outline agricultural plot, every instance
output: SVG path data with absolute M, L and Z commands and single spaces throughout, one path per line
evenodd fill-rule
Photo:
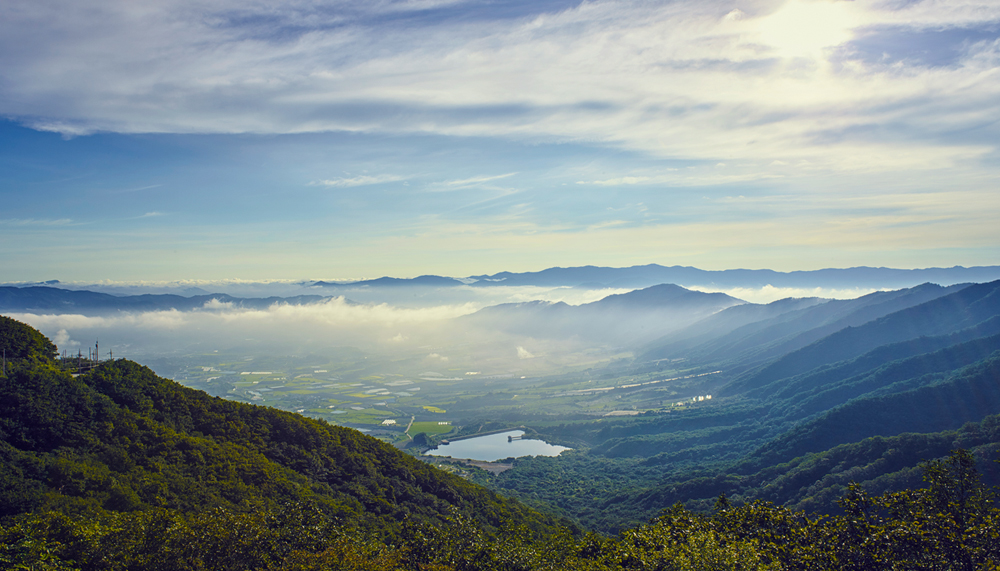
M 433 436 L 452 432 L 464 420 L 483 418 L 501 420 L 512 415 L 558 418 L 585 415 L 589 418 L 640 414 L 646 411 L 710 405 L 709 401 L 697 399 L 711 392 L 704 386 L 713 379 L 703 372 L 664 370 L 619 376 L 595 375 L 594 370 L 570 371 L 557 376 L 531 377 L 504 370 L 489 374 L 469 374 L 464 367 L 429 369 L 422 361 L 389 360 L 345 350 L 331 358 L 318 356 L 236 356 L 216 353 L 150 361 L 156 373 L 223 398 L 297 412 L 335 424 L 361 429 L 391 441 L 404 441 L 420 432 Z
M 410 435 L 424 433 L 430 435 L 434 435 L 445 434 L 453 431 L 454 427 L 448 421 L 414 422 L 409 431 Z

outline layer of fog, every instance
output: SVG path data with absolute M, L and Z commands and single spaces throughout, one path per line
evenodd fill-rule
M 439 306 L 428 308 L 400 308 L 385 304 L 354 304 L 342 297 L 336 297 L 320 303 L 301 305 L 276 303 L 265 309 L 248 309 L 215 300 L 206 303 L 203 308 L 191 311 L 124 312 L 106 316 L 88 316 L 77 314 L 49 314 L 15 313 L 10 316 L 28 323 L 54 339 L 64 340 L 59 349 L 72 349 L 80 343 L 91 346 L 95 339 L 103 338 L 107 347 L 119 346 L 123 351 L 163 353 L 199 347 L 212 350 L 259 344 L 291 351 L 297 348 L 321 348 L 346 345 L 374 348 L 391 345 L 401 346 L 404 341 L 428 339 L 430 335 L 447 337 L 447 323 L 453 318 L 473 312 L 478 307 L 464 304 Z
M 378 357 L 412 363 L 414 367 L 432 364 L 449 369 L 495 373 L 515 371 L 542 374 L 570 366 L 592 365 L 627 355 L 627 348 L 607 343 L 596 343 L 579 334 L 562 338 L 545 338 L 529 329 L 516 332 L 483 327 L 483 321 L 460 319 L 494 303 L 537 300 L 562 301 L 575 305 L 591 302 L 625 290 L 593 290 L 569 288 L 503 287 L 478 288 L 464 287 L 428 288 L 420 302 L 394 303 L 385 300 L 414 294 L 410 288 L 366 290 L 377 302 L 339 296 L 316 304 L 294 305 L 278 302 L 265 309 L 248 309 L 214 300 L 193 311 L 126 312 L 102 316 L 67 314 L 7 313 L 11 317 L 34 326 L 55 342 L 66 355 L 85 354 L 99 341 L 102 359 L 110 356 L 131 358 L 141 362 L 143 358 L 221 353 L 301 355 L 318 355 L 339 347 L 351 347 Z M 799 297 L 850 298 L 870 291 L 817 289 L 797 290 L 770 287 L 715 290 L 697 287 L 699 291 L 721 291 L 747 301 L 761 303 L 792 296 Z M 432 298 L 450 303 L 431 303 Z
M 687 289 L 709 293 L 720 292 L 751 303 L 765 304 L 782 299 L 795 298 L 854 299 L 878 291 L 874 288 L 799 288 L 777 287 L 767 285 L 759 288 L 738 287 L 724 288 L 705 286 L 683 286 Z
M 366 304 L 387 304 L 406 308 L 447 306 L 465 304 L 479 308 L 505 303 L 536 301 L 564 302 L 573 305 L 596 301 L 610 295 L 624 293 L 631 290 L 622 288 L 609 288 L 518 286 L 475 287 L 471 286 L 435 287 L 408 286 L 398 287 L 342 286 L 331 287 L 315 286 L 316 280 L 282 280 L 260 281 L 236 280 L 181 280 L 153 282 L 60 282 L 56 284 L 32 283 L 20 283 L 0 284 L 18 287 L 39 285 L 71 290 L 91 291 L 118 296 L 153 294 L 169 294 L 189 297 L 201 295 L 222 294 L 243 298 L 291 297 L 304 295 L 343 296 L 350 300 Z
M 124 312 L 112 315 L 9 313 L 10 317 L 32 325 L 55 342 L 65 356 L 86 355 L 99 342 L 101 359 L 126 357 L 137 361 L 168 356 L 182 358 L 209 354 L 257 356 L 320 356 L 337 353 L 333 349 L 349 347 L 378 359 L 394 361 L 401 370 L 411 366 L 413 374 L 430 366 L 462 372 L 544 374 L 587 363 L 594 364 L 616 356 L 612 349 L 592 347 L 575 339 L 542 339 L 490 330 L 458 322 L 456 318 L 478 310 L 475 304 L 458 304 L 408 309 L 385 304 L 355 304 L 340 296 L 320 303 L 301 305 L 277 303 L 263 310 L 247 309 L 214 300 L 195 311 Z
M 520 286 L 388 287 L 347 286 L 327 287 L 313 285 L 318 281 L 313 279 L 255 281 L 234 279 L 230 280 L 194 280 L 123 282 L 108 281 L 96 283 L 86 282 L 60 282 L 54 286 L 64 289 L 94 291 L 118 296 L 152 294 L 169 294 L 185 296 L 223 294 L 245 298 L 289 297 L 305 295 L 343 296 L 353 301 L 369 304 L 385 303 L 401 307 L 430 307 L 459 304 L 474 305 L 478 308 L 505 303 L 536 301 L 564 302 L 574 306 L 599 300 L 609 295 L 625 293 L 631 290 L 624 288 L 609 288 Z M 874 292 L 876 288 L 835 288 L 823 287 L 801 288 L 766 286 L 760 287 L 722 287 L 700 284 L 677 284 L 687 289 L 704 292 L 720 292 L 751 303 L 768 303 L 785 298 L 817 297 L 831 299 L 852 299 Z M 351 280 L 324 280 L 329 283 L 336 281 L 346 282 Z M 18 283 L 5 285 L 45 285 Z

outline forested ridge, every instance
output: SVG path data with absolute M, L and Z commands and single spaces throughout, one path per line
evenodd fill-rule
M 367 569 L 457 570 L 466 569 L 993 569 L 1000 560 L 1000 517 L 993 492 L 980 482 L 974 455 L 961 451 L 923 465 L 911 489 L 875 495 L 846 481 L 838 501 L 843 515 L 821 516 L 757 500 L 733 501 L 720 492 L 709 510 L 695 514 L 676 503 L 686 498 L 660 498 L 659 517 L 613 536 L 586 533 L 570 522 L 542 514 L 460 478 L 444 473 L 362 433 L 273 409 L 230 402 L 176 384 L 129 360 L 110 361 L 77 378 L 61 370 L 53 359 L 54 346 L 36 330 L 0 316 L 0 339 L 10 358 L 0 382 L 0 566 L 11 569 L 149 570 L 254 569 L 310 570 Z M 998 422 L 982 422 L 968 443 L 990 442 Z M 809 466 L 838 461 L 836 454 L 797 466 L 807 480 Z
M 921 485 L 920 463 L 946 457 L 952 449 L 969 449 L 988 485 L 999 485 L 1000 433 L 1000 282 L 942 287 L 929 284 L 897 292 L 879 292 L 853 300 L 808 303 L 785 300 L 762 306 L 730 308 L 661 341 L 654 360 L 639 359 L 592 374 L 617 374 L 622 381 L 615 397 L 642 414 L 613 418 L 523 419 L 545 439 L 575 448 L 557 458 L 522 458 L 514 461 L 514 469 L 478 481 L 535 505 L 551 505 L 588 528 L 613 533 L 635 526 L 676 501 L 705 512 L 723 492 L 737 503 L 766 499 L 787 508 L 843 515 L 839 500 L 853 481 L 873 496 Z M 689 385 L 634 385 L 630 378 L 657 379 L 681 376 L 670 368 L 681 366 L 688 375 L 719 371 Z M 672 390 L 689 405 L 664 407 L 660 396 Z M 713 394 L 712 401 L 691 403 L 691 394 Z M 724 360 L 717 353 L 727 346 L 732 352 Z M 664 361 L 670 355 L 688 355 L 678 361 Z M 780 346 L 784 352 L 761 360 Z

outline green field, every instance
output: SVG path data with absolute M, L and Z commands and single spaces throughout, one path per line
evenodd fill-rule
M 157 373 L 216 396 L 305 414 L 334 424 L 374 430 L 379 437 L 392 441 L 407 439 L 404 432 L 412 417 L 414 421 L 408 435 L 423 433 L 433 436 L 461 429 L 465 432 L 480 430 L 480 423 L 514 416 L 533 415 L 537 421 L 557 420 L 560 425 L 573 416 L 585 415 L 579 420 L 598 421 L 603 418 L 676 408 L 681 401 L 686 406 L 711 406 L 710 402 L 691 402 L 692 398 L 711 392 L 693 389 L 706 379 L 687 377 L 692 373 L 682 370 L 663 370 L 621 375 L 595 374 L 593 369 L 563 371 L 557 375 L 533 377 L 500 370 L 493 375 L 467 375 L 464 370 L 484 367 L 449 366 L 430 371 L 421 354 L 412 360 L 380 358 L 374 355 L 346 349 L 331 355 L 280 356 L 276 355 L 198 354 L 152 361 L 151 366 Z M 382 423 L 389 419 L 397 421 L 389 426 Z
M 450 432 L 453 430 L 453 426 L 449 423 L 443 425 L 438 422 L 414 422 L 409 431 L 411 435 L 417 434 L 422 432 L 431 435 L 442 434 Z

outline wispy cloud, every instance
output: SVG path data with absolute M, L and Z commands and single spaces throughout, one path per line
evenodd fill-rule
M 144 191 L 162 187 L 164 184 L 155 184 L 151 185 L 147 185 L 139 187 L 129 188 L 112 191 L 111 192 L 115 194 L 122 193 L 131 193 Z
M 591 225 L 588 227 L 588 231 L 593 231 L 616 227 L 630 224 L 625 220 L 610 220 Z
M 800 177 L 806 174 L 801 171 L 778 171 L 759 164 L 743 164 L 732 167 L 724 163 L 717 163 L 711 167 L 702 166 L 685 169 L 666 169 L 663 173 L 652 175 L 622 176 L 613 178 L 589 181 L 583 180 L 576 181 L 577 185 L 604 187 L 650 186 L 665 185 L 677 187 L 688 187 L 731 184 L 789 177 Z
M 442 185 L 452 188 L 460 188 L 474 186 L 493 181 L 504 179 L 518 174 L 517 171 L 500 175 L 484 176 L 479 176 L 456 180 L 445 181 Z
M 0 219 L 0 225 L 7 226 L 21 226 L 25 227 L 40 226 L 66 226 L 74 224 L 73 220 L 68 218 L 56 219 L 37 219 L 29 218 L 27 219 Z
M 400 0 L 389 2 L 373 2 L 372 8 L 392 12 L 396 11 L 400 12 L 421 11 L 439 9 L 460 4 L 465 3 L 469 0 Z
M 406 180 L 406 177 L 385 174 L 383 175 L 361 175 L 350 177 L 321 180 L 310 183 L 311 186 L 322 186 L 348 188 L 352 187 L 372 185 Z
M 39 128 L 77 135 L 95 131 L 197 133 L 294 133 L 324 131 L 416 132 L 566 141 L 595 141 L 670 157 L 751 159 L 766 165 L 803 159 L 836 170 L 925 167 L 928 156 L 941 168 L 989 153 L 993 143 L 957 144 L 946 137 L 955 130 L 989 126 L 1000 112 L 1000 83 L 993 72 L 999 49 L 995 41 L 979 41 L 968 47 L 952 67 L 932 68 L 898 60 L 891 67 L 835 49 L 864 33 L 890 34 L 899 29 L 959 29 L 1000 23 L 1000 8 L 992 1 L 876 3 L 791 0 L 749 4 L 735 17 L 731 3 L 723 1 L 654 3 L 623 0 L 591 3 L 538 2 L 515 13 L 474 9 L 462 1 L 377 2 L 366 8 L 338 2 L 323 10 L 304 0 L 285 0 L 276 6 L 223 0 L 204 5 L 172 0 L 141 9 L 92 1 L 38 4 L 22 0 L 7 4 L 0 20 L 0 50 L 6 81 L 0 111 Z M 383 21 L 376 15 L 394 11 L 414 14 L 440 9 L 442 17 Z M 318 182 L 344 188 L 391 180 L 361 176 Z M 864 128 L 879 125 L 876 137 Z
M 582 185 L 613 186 L 643 184 L 651 181 L 651 177 L 645 176 L 625 176 L 617 178 L 591 181 L 577 181 L 577 184 Z

